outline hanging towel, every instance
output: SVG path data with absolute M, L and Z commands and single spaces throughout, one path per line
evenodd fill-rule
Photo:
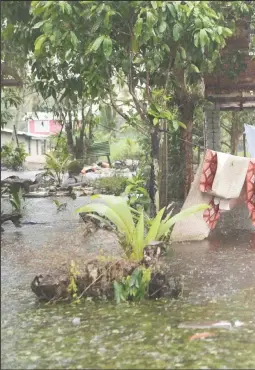
M 212 186 L 212 193 L 216 196 L 221 198 L 228 199 L 238 198 L 240 195 L 245 181 L 248 168 L 250 161 L 248 158 L 235 156 L 225 153 L 217 152 L 217 167 L 214 180 Z
M 245 124 L 245 132 L 248 145 L 248 151 L 253 159 L 254 157 L 255 159 L 255 126 L 253 126 Z

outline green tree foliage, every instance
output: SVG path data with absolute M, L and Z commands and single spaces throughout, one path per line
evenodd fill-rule
M 107 101 L 132 127 L 150 139 L 151 184 L 150 195 L 156 206 L 161 172 L 160 154 L 162 145 L 162 137 L 165 131 L 181 130 L 185 168 L 185 183 L 190 183 L 192 171 L 192 148 L 187 142 L 192 141 L 193 115 L 196 105 L 203 103 L 203 92 L 202 77 L 216 67 L 222 49 L 235 30 L 236 22 L 243 14 L 250 18 L 255 6 L 240 1 L 228 2 L 190 1 L 186 2 L 174 1 L 110 1 L 105 2 L 91 1 L 32 1 L 27 24 L 21 32 L 25 40 L 28 32 L 26 47 L 31 51 L 29 57 L 35 87 L 44 97 L 53 96 L 59 107 L 70 109 L 81 101 Z M 119 106 L 116 85 L 127 88 L 130 109 L 125 111 Z M 69 118 L 66 125 L 67 133 L 71 130 L 71 121 Z M 68 133 L 68 142 L 71 150 L 73 143 L 71 137 Z M 18 20 L 17 25 L 25 24 Z M 9 24 L 14 24 L 11 17 Z
M 20 92 L 15 89 L 11 88 L 3 88 L 1 92 L 1 126 L 2 128 L 7 124 L 9 120 L 13 119 L 13 114 L 9 110 L 13 107 L 18 108 L 18 107 L 22 102 L 22 98 L 21 98 L 19 93 Z

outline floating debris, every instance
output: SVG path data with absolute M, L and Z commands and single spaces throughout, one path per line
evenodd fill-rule
M 215 337 L 216 335 L 215 333 L 209 332 L 204 332 L 202 333 L 197 333 L 193 335 L 189 338 L 190 341 L 195 340 L 202 339 L 206 339 L 211 337 Z
M 72 324 L 76 326 L 80 325 L 80 322 L 81 324 L 80 318 L 75 318 L 72 320 Z
M 183 323 L 179 324 L 178 328 L 187 329 L 206 329 L 215 328 L 230 329 L 232 328 L 232 324 L 228 321 L 220 321 L 216 322 L 201 322 L 203 323 L 195 322 Z

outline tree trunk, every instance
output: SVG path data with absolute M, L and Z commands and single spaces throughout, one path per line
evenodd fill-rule
M 68 114 L 68 120 L 65 121 L 65 126 L 67 138 L 68 150 L 70 154 L 74 157 L 75 157 L 75 153 L 73 140 L 72 127 L 72 119 L 71 112 L 69 109 Z
M 163 137 L 162 144 L 160 147 L 160 181 L 159 185 L 160 193 L 160 209 L 167 206 L 168 204 L 168 173 L 169 169 L 168 160 L 168 140 L 167 127 L 168 129 L 167 121 L 164 121 L 163 126 L 162 124 L 163 128 L 164 131 L 162 135 Z
M 232 112 L 232 116 L 231 135 L 231 154 L 233 155 L 237 155 L 238 153 L 238 146 L 239 140 L 243 132 L 243 125 L 240 121 L 240 119 L 238 113 L 239 112 Z
M 151 133 L 151 168 L 150 179 L 149 194 L 152 201 L 152 216 L 155 216 L 159 209 L 159 166 L 160 144 L 160 135 L 158 126 L 154 126 L 154 127 Z
M 181 117 L 181 121 L 186 125 L 186 129 L 181 128 L 181 142 L 182 158 L 184 162 L 183 184 L 184 188 L 184 198 L 186 198 L 190 189 L 190 187 L 194 177 L 193 168 L 193 158 L 192 135 L 193 124 L 194 104 L 191 102 L 186 102 L 182 101 L 182 106 L 180 107 Z

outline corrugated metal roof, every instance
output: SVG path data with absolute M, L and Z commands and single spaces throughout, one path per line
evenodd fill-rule
M 17 131 L 17 134 L 20 135 L 29 137 L 34 138 L 38 138 L 38 139 L 42 138 L 43 139 L 49 137 L 49 135 L 33 134 L 27 132 Z M 12 135 L 13 131 L 12 129 L 4 128 L 5 129 L 1 129 L 1 133 L 3 132 L 7 133 L 11 133 Z

